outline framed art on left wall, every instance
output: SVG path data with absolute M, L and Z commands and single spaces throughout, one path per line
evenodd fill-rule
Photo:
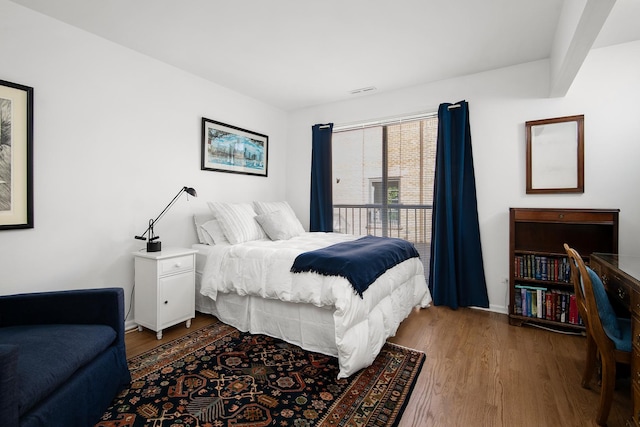
M 266 135 L 205 118 L 202 118 L 201 163 L 201 170 L 217 171 L 253 175 L 267 177 L 268 171 L 268 149 L 269 139 Z
M 33 99 L 33 88 L 6 81 L 0 79 L 0 230 L 33 228 Z

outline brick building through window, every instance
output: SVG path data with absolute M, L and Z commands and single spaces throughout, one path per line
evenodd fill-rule
M 334 230 L 359 235 L 373 235 L 403 238 L 416 244 L 423 260 L 427 259 L 430 251 L 431 224 L 438 116 L 432 115 L 359 126 L 334 128 L 332 147 Z

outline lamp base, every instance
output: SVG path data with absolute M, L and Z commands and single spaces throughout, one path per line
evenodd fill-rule
M 160 252 L 161 250 L 161 242 L 159 241 L 150 241 L 148 242 L 147 243 L 147 252 Z

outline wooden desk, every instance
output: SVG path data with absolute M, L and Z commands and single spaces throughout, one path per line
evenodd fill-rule
M 633 353 L 631 371 L 632 385 L 631 390 L 633 406 L 633 421 L 636 426 L 640 426 L 640 256 L 630 256 L 614 254 L 593 253 L 590 258 L 590 267 L 600 276 L 612 299 L 630 311 L 632 322 L 632 329 Z

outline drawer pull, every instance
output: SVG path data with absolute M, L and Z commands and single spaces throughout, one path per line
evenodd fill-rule
M 604 286 L 606 287 L 606 286 L 608 282 L 608 278 L 606 274 L 602 274 L 601 276 L 601 280 L 602 280 Z
M 174 265 L 174 267 L 178 268 L 181 267 L 182 263 L 181 265 L 181 262 L 176 262 Z
M 168 304 L 168 301 L 164 301 L 164 304 Z M 640 336 L 638 338 L 640 343 Z
M 624 288 L 618 288 L 618 297 L 622 300 L 624 300 L 626 296 L 626 292 Z

